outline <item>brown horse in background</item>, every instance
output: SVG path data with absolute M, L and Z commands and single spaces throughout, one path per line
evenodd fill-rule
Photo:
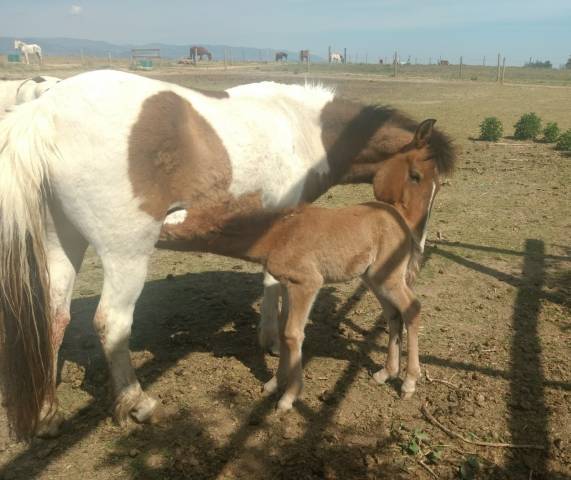
M 386 366 L 373 376 L 380 383 L 399 376 L 403 325 L 408 329 L 408 359 L 406 376 L 401 389 L 402 398 L 411 398 L 420 374 L 418 342 L 420 303 L 410 288 L 419 267 L 429 216 L 438 187 L 438 169 L 430 157 L 430 142 L 434 120 L 427 120 L 420 124 L 411 143 L 404 148 L 401 155 L 390 160 L 375 175 L 373 182 L 376 197 L 389 203 L 369 203 L 338 209 L 331 209 L 307 205 L 277 213 L 267 213 L 256 216 L 238 214 L 230 220 L 202 235 L 197 235 L 196 225 L 204 222 L 192 208 L 185 210 L 183 221 L 178 214 L 172 223 L 168 216 L 159 238 L 170 248 L 185 250 L 201 249 L 239 258 L 262 264 L 266 270 L 281 286 L 283 301 L 279 324 L 280 340 L 280 360 L 277 374 L 265 386 L 265 392 L 272 393 L 279 388 L 286 390 L 278 404 L 279 410 L 289 410 L 301 392 L 303 382 L 301 352 L 307 318 L 320 288 L 326 283 L 337 283 L 360 277 L 377 297 L 389 322 L 390 334 Z
M 288 53 L 284 51 L 279 51 L 275 53 L 275 60 L 276 62 L 283 61 L 287 62 L 288 58 Z
M 210 62 L 211 59 L 212 61 L 212 55 L 210 51 L 204 47 L 200 46 L 193 46 L 190 50 L 190 57 L 193 62 L 195 62 L 198 60 L 202 61 L 204 56 L 206 56 Z
M 300 50 L 300 54 L 299 57 L 300 63 L 309 62 L 310 58 L 310 54 L 309 50 L 305 49 L 306 50 Z

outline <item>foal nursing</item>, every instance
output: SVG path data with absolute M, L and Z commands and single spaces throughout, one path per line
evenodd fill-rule
M 181 250 L 194 250 L 207 243 L 210 250 L 261 264 L 281 286 L 283 299 L 279 322 L 280 354 L 278 372 L 263 388 L 268 393 L 284 390 L 277 408 L 288 411 L 302 390 L 302 346 L 307 319 L 318 292 L 325 283 L 345 282 L 359 276 L 378 298 L 389 321 L 389 342 L 386 366 L 373 376 L 380 383 L 399 376 L 403 324 L 408 328 L 408 354 L 406 376 L 401 388 L 402 398 L 411 398 L 420 374 L 418 339 L 420 304 L 410 287 L 419 265 L 429 215 L 437 188 L 437 174 L 406 169 L 409 180 L 403 184 L 398 198 L 392 198 L 384 176 L 376 177 L 373 182 L 376 198 L 389 200 L 395 206 L 382 202 L 373 202 L 336 209 L 307 205 L 281 212 L 260 214 L 253 217 L 234 215 L 221 234 L 217 229 L 198 236 L 196 226 L 204 223 L 200 214 L 191 209 L 180 211 L 167 218 L 159 241 L 168 243 L 170 248 Z M 430 120 L 420 125 L 414 141 L 428 142 L 434 121 Z M 429 181 L 428 195 L 418 192 L 411 198 L 412 186 L 420 183 Z

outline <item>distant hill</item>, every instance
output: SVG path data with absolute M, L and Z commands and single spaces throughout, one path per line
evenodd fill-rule
M 232 47 L 224 45 L 212 45 L 196 43 L 190 43 L 186 45 L 174 45 L 158 43 L 152 43 L 141 45 L 119 45 L 106 42 L 71 38 L 44 38 L 24 37 L 19 39 L 27 43 L 36 43 L 42 47 L 45 56 L 80 56 L 82 51 L 85 56 L 106 57 L 109 53 L 116 58 L 130 58 L 132 48 L 160 48 L 162 57 L 175 59 L 188 56 L 190 47 L 194 45 L 204 46 L 212 52 L 214 59 L 220 60 L 224 58 L 224 50 L 228 49 L 234 61 L 245 61 L 274 60 L 276 49 L 263 49 L 248 47 Z M 6 54 L 14 51 L 14 37 L 0 37 L 0 54 Z M 288 54 L 291 61 L 298 59 L 299 52 L 285 50 Z M 322 57 L 312 55 L 312 62 L 324 61 Z

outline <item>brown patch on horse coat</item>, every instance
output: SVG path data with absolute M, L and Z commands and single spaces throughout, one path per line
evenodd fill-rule
M 41 83 L 46 81 L 47 80 L 43 77 L 41 76 L 37 76 L 30 79 L 36 83 Z
M 193 107 L 189 101 L 172 92 L 164 91 L 147 98 L 144 102 L 138 119 L 132 129 L 129 140 L 129 176 L 135 196 L 141 199 L 141 209 L 161 221 L 174 203 L 193 205 L 216 203 L 229 197 L 228 191 L 231 181 L 231 163 L 227 152 L 221 140 L 213 128 Z

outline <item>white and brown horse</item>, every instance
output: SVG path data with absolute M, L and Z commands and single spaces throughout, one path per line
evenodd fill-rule
M 403 323 L 408 329 L 408 358 L 406 376 L 401 388 L 402 398 L 411 398 L 420 374 L 418 339 L 420 304 L 410 287 L 418 270 L 426 236 L 429 217 L 439 185 L 439 174 L 435 163 L 427 161 L 434 120 L 427 120 L 420 125 L 409 148 L 403 148 L 400 156 L 385 162 L 375 175 L 373 182 L 375 195 L 387 203 L 374 202 L 338 209 L 329 209 L 307 205 L 275 213 L 250 214 L 246 211 L 229 211 L 217 217 L 215 224 L 199 210 L 191 208 L 173 213 L 166 217 L 158 247 L 187 251 L 215 252 L 261 264 L 280 286 L 283 294 L 282 311 L 280 317 L 280 361 L 277 374 L 265 386 L 266 393 L 273 393 L 279 387 L 285 391 L 278 404 L 278 409 L 289 410 L 302 390 L 302 346 L 307 318 L 320 288 L 326 283 L 336 283 L 360 277 L 379 299 L 390 328 L 389 347 L 385 367 L 373 375 L 380 384 L 399 376 Z
M 42 50 L 40 46 L 36 44 L 27 44 L 24 42 L 19 40 L 15 40 L 14 44 L 14 48 L 19 50 L 24 56 L 26 64 L 29 64 L 29 54 L 34 55 L 38 58 L 38 63 L 41 64 L 42 62 Z
M 0 283 L 1 359 L 4 400 L 14 432 L 25 438 L 34 432 L 53 433 L 59 424 L 55 386 L 57 353 L 68 323 L 73 284 L 87 245 L 91 244 L 101 258 L 104 271 L 103 290 L 94 320 L 108 362 L 116 398 L 114 412 L 119 422 L 130 416 L 141 422 L 156 418 L 159 404 L 142 390 L 132 366 L 128 347 L 134 307 L 145 280 L 148 261 L 168 212 L 178 208 L 195 208 L 213 221 L 225 211 L 239 209 L 253 214 L 286 208 L 314 199 L 339 182 L 371 182 L 378 169 L 390 159 L 401 158 L 414 135 L 416 123 L 391 109 L 365 106 L 336 98 L 325 88 L 263 83 L 230 89 L 227 94 L 210 96 L 196 91 L 126 73 L 106 70 L 85 73 L 58 83 L 38 99 L 19 107 L 0 123 Z M 453 166 L 454 156 L 446 136 L 435 130 L 428 152 L 430 160 L 444 173 Z M 196 228 L 214 228 L 207 222 Z

